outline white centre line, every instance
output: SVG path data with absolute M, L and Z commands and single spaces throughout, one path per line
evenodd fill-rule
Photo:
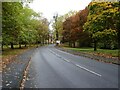
M 86 68 L 81 66 L 77 64 L 75 64 L 76 66 L 89 72 L 96 75 L 101 77 L 102 75 L 99 74 Z

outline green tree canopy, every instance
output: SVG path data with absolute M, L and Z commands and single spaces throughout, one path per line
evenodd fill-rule
M 117 26 L 119 22 L 119 17 L 118 17 L 120 13 L 120 12 L 118 12 L 119 7 L 119 3 L 117 2 L 92 2 L 89 6 L 89 14 L 87 20 L 87 21 L 84 26 L 84 30 L 89 32 L 89 34 L 90 32 L 94 41 L 94 43 L 100 42 L 100 41 L 106 44 L 109 43 L 110 45 L 111 41 L 111 40 L 115 40 L 116 42 L 117 38 Z

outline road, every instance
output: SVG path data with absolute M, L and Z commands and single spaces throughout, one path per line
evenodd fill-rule
M 31 60 L 28 73 L 28 77 L 25 83 L 25 88 L 118 88 L 118 65 L 111 64 L 95 61 L 97 60 L 92 60 L 88 58 L 80 56 L 70 54 L 59 50 L 54 47 L 54 45 L 48 45 L 50 46 L 45 46 L 38 48 L 32 57 Z

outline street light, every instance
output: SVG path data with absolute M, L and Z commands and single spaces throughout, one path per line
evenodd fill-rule
M 58 36 L 59 38 L 58 33 L 57 24 L 55 25 L 56 33 L 56 40 L 58 40 Z M 58 14 L 59 13 L 55 13 L 57 14 L 52 17 L 55 19 L 55 24 L 57 22 Z

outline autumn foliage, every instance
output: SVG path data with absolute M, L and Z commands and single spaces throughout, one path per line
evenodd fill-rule
M 120 19 L 120 13 L 119 9 L 120 3 L 118 2 L 99 2 L 101 3 L 95 2 L 91 2 L 85 9 L 80 11 L 74 15 L 73 15 L 65 20 L 63 23 L 63 41 L 65 42 L 69 42 L 69 45 L 73 47 L 77 46 L 76 45 L 80 47 L 83 46 L 90 46 L 94 47 L 94 50 L 97 50 L 97 47 L 105 49 L 114 49 L 118 48 L 117 37 L 118 39 L 117 35 L 119 31 Z
M 117 39 L 117 35 L 119 30 L 120 20 L 120 14 L 119 9 L 120 3 L 118 2 L 93 2 L 88 6 L 89 10 L 89 14 L 87 18 L 87 22 L 84 25 L 84 30 L 90 33 L 93 40 L 94 45 L 94 49 L 95 51 L 98 45 L 100 47 L 98 48 L 109 49 L 114 49 L 118 47 Z
M 85 40 L 82 41 L 83 38 L 86 38 L 87 41 L 88 37 L 87 39 L 86 36 L 89 37 L 87 35 L 89 34 L 85 32 L 83 32 L 83 26 L 86 21 L 87 21 L 87 17 L 89 12 L 88 13 L 88 8 L 83 9 L 85 10 L 80 11 L 74 15 L 66 19 L 63 23 L 63 41 L 65 42 L 69 42 L 69 45 L 75 47 L 75 45 L 76 47 L 75 42 L 79 42 L 79 46 L 78 44 L 79 47 L 81 43 L 85 42 Z

